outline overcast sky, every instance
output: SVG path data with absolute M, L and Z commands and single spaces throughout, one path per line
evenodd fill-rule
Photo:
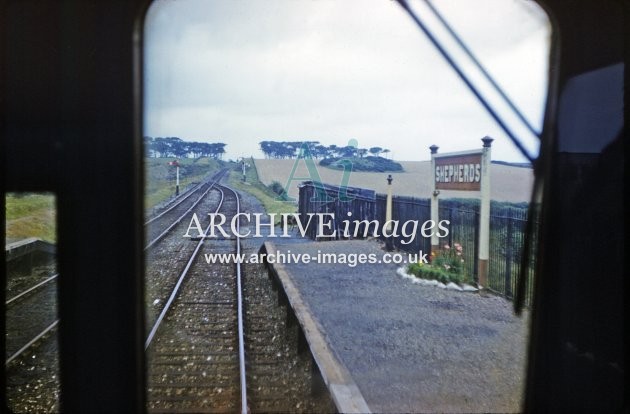
M 484 135 L 494 137 L 493 160 L 520 161 L 524 159 L 399 5 L 389 0 L 155 0 L 149 10 L 145 24 L 145 135 L 156 137 L 175 136 L 188 140 L 227 143 L 227 157 L 262 156 L 257 146 L 260 140 L 315 140 L 325 144 L 346 145 L 349 139 L 357 139 L 360 147 L 380 146 L 390 149 L 394 160 L 429 160 L 428 146 L 435 144 L 444 152 L 478 148 Z M 550 28 L 546 16 L 534 2 L 523 0 L 435 0 L 433 4 L 446 18 L 535 127 L 540 128 L 546 95 Z M 430 16 L 419 2 L 411 2 L 415 9 L 431 23 Z M 535 142 L 529 139 L 529 147 L 537 153 Z M 511 124 L 522 135 L 522 130 Z

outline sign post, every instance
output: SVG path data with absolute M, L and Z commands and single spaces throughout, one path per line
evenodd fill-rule
M 176 196 L 179 195 L 179 188 L 180 184 L 179 175 L 179 164 L 177 164 L 176 167 Z
M 489 251 L 490 186 L 491 146 L 493 139 L 487 136 L 482 138 L 483 146 L 481 150 L 475 150 L 437 155 L 438 147 L 434 145 L 430 146 L 431 154 L 431 163 L 433 178 L 433 190 L 431 200 L 431 218 L 435 223 L 439 222 L 439 208 L 438 197 L 441 190 L 466 191 L 474 191 L 480 194 L 481 202 L 480 206 L 478 262 L 477 270 L 478 282 L 480 286 L 487 286 Z M 435 232 L 431 239 L 431 251 L 437 251 L 439 247 L 439 240 Z
M 176 159 L 173 161 L 169 162 L 169 165 L 174 166 L 176 166 L 176 189 L 175 196 L 178 196 L 179 194 L 179 188 L 180 184 L 179 175 L 179 164 Z
M 491 154 L 491 144 L 493 139 L 487 136 L 482 139 L 483 143 L 481 164 L 481 195 L 479 239 L 478 262 L 478 272 L 479 284 L 482 286 L 487 286 L 488 274 L 489 246 L 489 229 L 490 207 L 490 176 Z

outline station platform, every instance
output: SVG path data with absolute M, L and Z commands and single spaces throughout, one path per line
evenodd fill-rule
M 54 244 L 32 237 L 23 239 L 7 241 L 5 244 L 5 249 L 6 261 L 8 262 L 21 257 L 38 252 L 53 255 L 56 253 L 56 247 Z
M 285 293 L 330 393 L 340 412 L 520 412 L 521 395 L 524 387 L 528 322 L 527 312 L 522 318 L 513 315 L 511 302 L 491 294 L 454 291 L 418 284 L 397 274 L 400 264 L 377 263 L 352 266 L 345 264 L 323 264 L 312 260 L 307 264 L 300 262 L 267 264 L 271 276 Z M 272 241 L 268 239 L 260 250 L 264 254 L 307 254 L 314 258 L 328 253 L 341 254 L 374 254 L 380 260 L 385 252 L 383 244 L 374 240 L 351 240 L 318 242 Z

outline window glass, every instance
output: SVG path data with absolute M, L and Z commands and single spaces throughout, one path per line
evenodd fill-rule
M 248 261 L 242 264 L 247 402 L 250 411 L 344 411 L 329 382 L 313 332 L 320 333 L 335 365 L 358 390 L 358 397 L 373 411 L 518 411 L 524 387 L 529 311 L 517 318 L 511 310 L 523 263 L 526 226 L 528 217 L 534 179 L 531 163 L 402 8 L 394 1 L 367 0 L 154 1 L 145 19 L 144 70 L 145 213 L 148 409 L 239 410 L 243 385 L 239 378 L 235 263 L 220 263 L 217 255 L 236 252 L 235 222 L 241 225 L 240 249 L 246 256 L 259 250 L 312 255 L 310 263 L 284 263 L 282 267 L 306 307 L 297 306 L 276 266 Z M 534 2 L 495 0 L 467 2 L 444 0 L 430 3 L 484 67 L 480 71 L 425 1 L 409 3 L 459 69 L 523 146 L 530 158 L 537 157 L 548 88 L 550 25 L 546 15 Z M 294 216 L 282 220 L 281 214 L 329 214 L 310 227 Z M 531 254 L 525 283 L 526 307 L 530 306 L 535 255 Z M 446 230 L 432 236 L 420 232 L 423 224 L 441 222 Z M 213 219 L 225 219 L 224 232 L 204 237 Z M 347 218 L 376 222 L 377 231 L 367 226 L 343 224 Z M 358 263 L 361 255 L 375 254 L 374 262 Z M 400 261 L 386 262 L 386 254 L 399 254 Z M 305 321 L 310 317 L 317 321 L 315 329 Z M 250 215 L 232 220 L 239 211 Z M 507 96 L 516 112 L 500 95 Z
M 7 281 L 5 291 L 5 334 L 6 346 L 5 365 L 7 380 L 6 399 L 9 409 L 15 412 L 44 412 L 59 411 L 59 399 L 60 389 L 57 327 L 59 320 L 57 309 L 57 286 L 58 274 L 56 260 L 56 207 L 54 193 L 9 193 L 5 195 L 6 215 L 5 253 Z

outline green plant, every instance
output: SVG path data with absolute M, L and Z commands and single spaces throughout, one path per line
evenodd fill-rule
M 442 268 L 447 272 L 453 274 L 462 274 L 464 261 L 463 256 L 463 249 L 460 243 L 454 243 L 452 248 L 446 243 L 441 250 L 434 254 L 432 254 L 431 264 L 436 267 Z
M 50 193 L 7 193 L 5 196 L 5 244 L 7 240 L 20 239 L 31 237 L 37 237 L 54 243 L 56 240 L 56 205 L 55 196 Z
M 268 184 L 269 189 L 279 196 L 280 200 L 287 201 L 288 199 L 288 195 L 280 182 L 274 181 L 269 185 Z
M 432 280 L 436 280 L 445 284 L 451 282 L 459 284 L 468 283 L 469 279 L 464 272 L 463 266 L 464 262 L 463 255 L 463 248 L 459 243 L 455 243 L 452 249 L 450 245 L 444 245 L 442 249 L 437 252 L 432 252 L 430 264 L 416 263 L 410 264 L 407 268 L 407 272 L 417 277 Z
M 230 174 L 228 182 L 233 188 L 249 193 L 259 200 L 268 214 L 273 213 L 277 215 L 275 219 L 279 220 L 281 214 L 287 214 L 296 212 L 296 203 L 282 201 L 278 199 L 278 194 L 272 191 L 270 187 L 262 183 L 259 178 L 256 165 L 253 159 L 248 159 L 251 167 L 246 169 L 246 182 L 242 181 L 240 173 L 241 169 L 239 162 L 239 169 L 234 171 L 239 171 L 239 174 Z

